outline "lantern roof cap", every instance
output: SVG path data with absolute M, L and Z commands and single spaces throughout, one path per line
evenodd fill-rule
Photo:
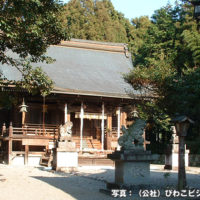
M 171 122 L 176 123 L 180 123 L 187 122 L 188 120 L 188 122 L 193 124 L 195 122 L 193 120 L 188 117 L 184 115 L 179 115 L 181 116 L 178 116 L 172 119 Z
M 23 97 L 22 105 L 18 106 L 21 107 L 28 107 L 25 103 L 25 102 Z

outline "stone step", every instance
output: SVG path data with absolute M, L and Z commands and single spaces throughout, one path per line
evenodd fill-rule
M 99 140 L 95 139 L 91 140 L 92 139 L 83 139 L 83 148 L 88 148 L 101 149 L 101 142 Z M 80 140 L 79 139 L 75 139 L 74 141 L 76 144 L 76 148 L 80 148 Z

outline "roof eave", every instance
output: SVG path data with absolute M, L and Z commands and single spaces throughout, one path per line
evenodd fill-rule
M 133 98 L 128 95 L 124 94 L 109 93 L 99 92 L 86 91 L 70 90 L 65 90 L 55 89 L 51 91 L 51 93 L 62 94 L 77 95 L 90 96 L 103 97 L 123 99 L 131 99 Z

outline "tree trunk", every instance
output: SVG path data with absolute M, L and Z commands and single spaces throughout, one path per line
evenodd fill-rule
M 185 138 L 183 136 L 179 136 L 179 160 L 178 175 L 178 189 L 180 190 L 185 189 L 186 185 L 186 180 L 185 165 Z

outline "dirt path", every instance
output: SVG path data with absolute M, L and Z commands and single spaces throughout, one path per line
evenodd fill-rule
M 92 200 L 97 199 L 101 200 L 112 199 L 110 197 L 99 192 L 99 188 L 104 188 L 104 183 L 100 181 L 97 181 L 78 176 L 75 176 L 68 174 L 63 175 L 63 174 L 49 172 L 38 168 L 28 167 L 24 167 L 8 166 L 0 165 L 0 200 L 74 200 L 78 199 L 83 200 Z
M 151 198 L 138 198 L 138 192 L 134 193 L 133 196 L 125 198 L 111 198 L 113 197 L 99 192 L 99 189 L 105 189 L 105 182 L 114 182 L 114 169 L 111 167 L 102 168 L 94 167 L 85 167 L 79 168 L 79 171 L 72 173 L 60 173 L 50 170 L 43 168 L 38 168 L 21 166 L 9 166 L 0 164 L 0 200 L 104 200 L 115 199 L 138 200 L 153 199 Z M 163 171 L 163 166 L 159 166 L 153 165 L 151 168 L 151 174 L 150 172 L 151 179 L 150 186 L 155 189 L 160 187 L 162 184 L 164 188 L 177 184 L 177 171 L 171 171 L 169 176 L 166 179 L 165 174 L 169 172 Z M 192 187 L 198 188 L 200 191 L 200 168 L 191 168 L 191 170 L 187 171 L 187 177 L 188 185 Z M 153 198 L 156 199 L 164 199 L 160 197 L 161 198 Z

